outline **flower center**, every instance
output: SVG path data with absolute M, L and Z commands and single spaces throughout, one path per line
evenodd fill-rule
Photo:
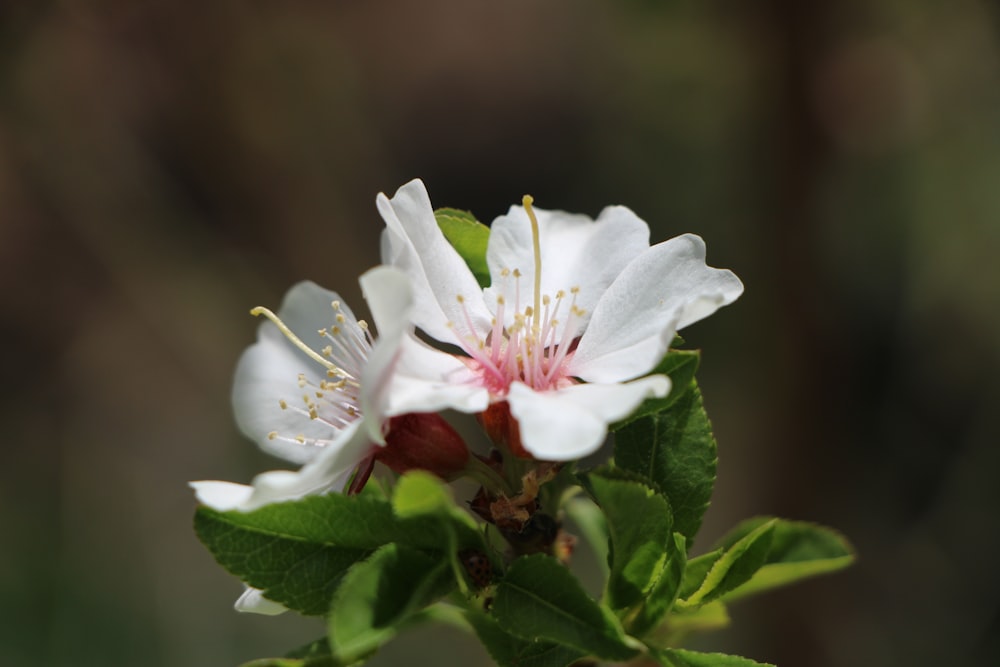
M 551 389 L 575 382 L 565 372 L 565 364 L 572 353 L 576 318 L 582 317 L 586 313 L 575 305 L 579 287 L 569 288 L 568 307 L 565 303 L 568 291 L 560 289 L 553 296 L 541 293 L 542 264 L 538 221 L 532 208 L 533 198 L 526 194 L 522 201 L 531 225 L 534 274 L 532 304 L 523 306 L 520 302 L 522 272 L 518 269 L 501 268 L 496 308 L 490 332 L 478 332 L 464 307 L 464 298 L 460 295 L 456 298 L 463 307 L 466 331 L 458 333 L 464 350 L 471 358 L 470 366 L 481 373 L 482 380 L 491 393 L 498 396 L 504 396 L 512 382 L 521 381 L 537 390 Z M 507 310 L 513 306 L 513 323 L 505 325 Z M 568 308 L 565 324 L 561 320 L 564 307 Z M 506 297 L 513 294 L 513 303 Z
M 257 307 L 249 311 L 256 316 L 263 315 L 272 322 L 293 345 L 326 370 L 321 378 L 314 373 L 298 373 L 297 386 L 303 390 L 300 400 L 280 398 L 279 405 L 282 410 L 290 410 L 306 418 L 328 425 L 335 433 L 361 416 L 360 377 L 374 342 L 366 322 L 345 315 L 339 301 L 333 301 L 334 324 L 317 332 L 326 344 L 318 351 L 306 344 L 275 314 L 267 308 Z M 331 439 L 307 436 L 303 434 L 289 435 L 271 431 L 268 435 L 269 439 L 320 447 L 327 445 Z

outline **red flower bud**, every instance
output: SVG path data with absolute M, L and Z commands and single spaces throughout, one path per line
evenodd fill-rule
M 414 469 L 426 470 L 446 480 L 454 479 L 462 473 L 469 458 L 469 451 L 462 437 L 437 413 L 412 413 L 391 418 L 385 446 L 376 449 L 374 458 L 399 474 Z
M 505 446 L 515 456 L 521 458 L 533 458 L 522 445 L 521 441 L 519 425 L 516 419 L 511 413 L 508 402 L 505 401 L 491 404 L 485 411 L 477 415 L 478 420 L 489 438 L 496 446 Z

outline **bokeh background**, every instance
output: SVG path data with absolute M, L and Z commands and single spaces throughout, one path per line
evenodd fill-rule
M 0 420 L 4 433 L 0 486 L 0 665 L 218 667 L 280 652 L 322 633 L 316 622 L 237 615 L 230 610 L 240 585 L 217 566 L 191 533 L 191 478 L 244 480 L 275 465 L 235 432 L 229 409 L 229 383 L 237 356 L 255 337 L 250 306 L 278 304 L 286 287 L 306 277 L 338 290 L 361 311 L 357 275 L 378 262 L 379 221 L 373 197 L 419 175 L 436 203 L 470 210 L 487 222 L 530 191 L 540 206 L 594 214 L 609 203 L 626 203 L 651 224 L 656 241 L 690 230 L 707 238 L 710 263 L 735 269 L 748 286 L 741 301 L 684 332 L 704 353 L 701 380 L 720 445 L 719 481 L 701 544 L 706 545 L 738 520 L 761 512 L 820 521 L 843 529 L 861 553 L 854 569 L 736 606 L 734 626 L 698 644 L 789 666 L 995 665 L 1000 646 L 997 512 L 1000 508 L 1000 306 L 1000 17 L 994 4 L 975 0 L 797 0 L 285 2 L 41 1 L 0 4 L 0 334 L 3 344 Z M 482 652 L 456 634 L 416 632 L 389 646 L 373 664 L 485 665 Z

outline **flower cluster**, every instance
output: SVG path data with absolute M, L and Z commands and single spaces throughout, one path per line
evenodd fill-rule
M 269 504 L 329 492 L 359 493 L 377 461 L 398 473 L 423 468 L 446 480 L 467 476 L 483 485 L 471 506 L 486 521 L 514 536 L 534 517 L 539 485 L 552 478 L 562 465 L 594 453 L 606 439 L 609 425 L 629 417 L 645 400 L 665 397 L 671 390 L 671 378 L 653 371 L 668 352 L 677 331 L 739 298 L 744 286 L 732 272 L 707 266 L 703 239 L 687 234 L 650 246 L 648 225 L 627 207 L 609 206 L 596 218 L 536 208 L 529 196 L 486 228 L 472 221 L 469 229 L 488 236 L 484 258 L 488 279 L 470 269 L 470 255 L 444 233 L 422 182 L 414 179 L 390 198 L 380 193 L 376 202 L 384 222 L 381 265 L 360 276 L 360 284 L 378 335 L 334 293 L 306 281 L 291 288 L 277 314 L 261 306 L 251 312 L 264 317 L 257 340 L 239 359 L 232 402 L 240 429 L 267 452 L 302 467 L 296 471 L 270 471 L 257 476 L 249 486 L 219 481 L 192 482 L 200 503 L 214 509 L 250 511 Z M 475 415 L 493 445 L 490 452 L 475 453 L 440 414 L 445 409 Z M 275 607 L 251 588 L 238 607 L 267 612 Z

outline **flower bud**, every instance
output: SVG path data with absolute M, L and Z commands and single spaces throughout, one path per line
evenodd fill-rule
M 492 442 L 497 446 L 504 446 L 515 456 L 519 458 L 533 458 L 522 445 L 520 434 L 520 427 L 517 420 L 511 413 L 509 405 L 506 401 L 491 404 L 485 411 L 477 415 L 477 419 Z
M 469 458 L 469 451 L 462 437 L 437 413 L 412 413 L 390 418 L 385 446 L 377 449 L 375 453 L 376 459 L 400 475 L 411 469 L 426 470 L 446 480 L 453 479 L 463 473 Z

